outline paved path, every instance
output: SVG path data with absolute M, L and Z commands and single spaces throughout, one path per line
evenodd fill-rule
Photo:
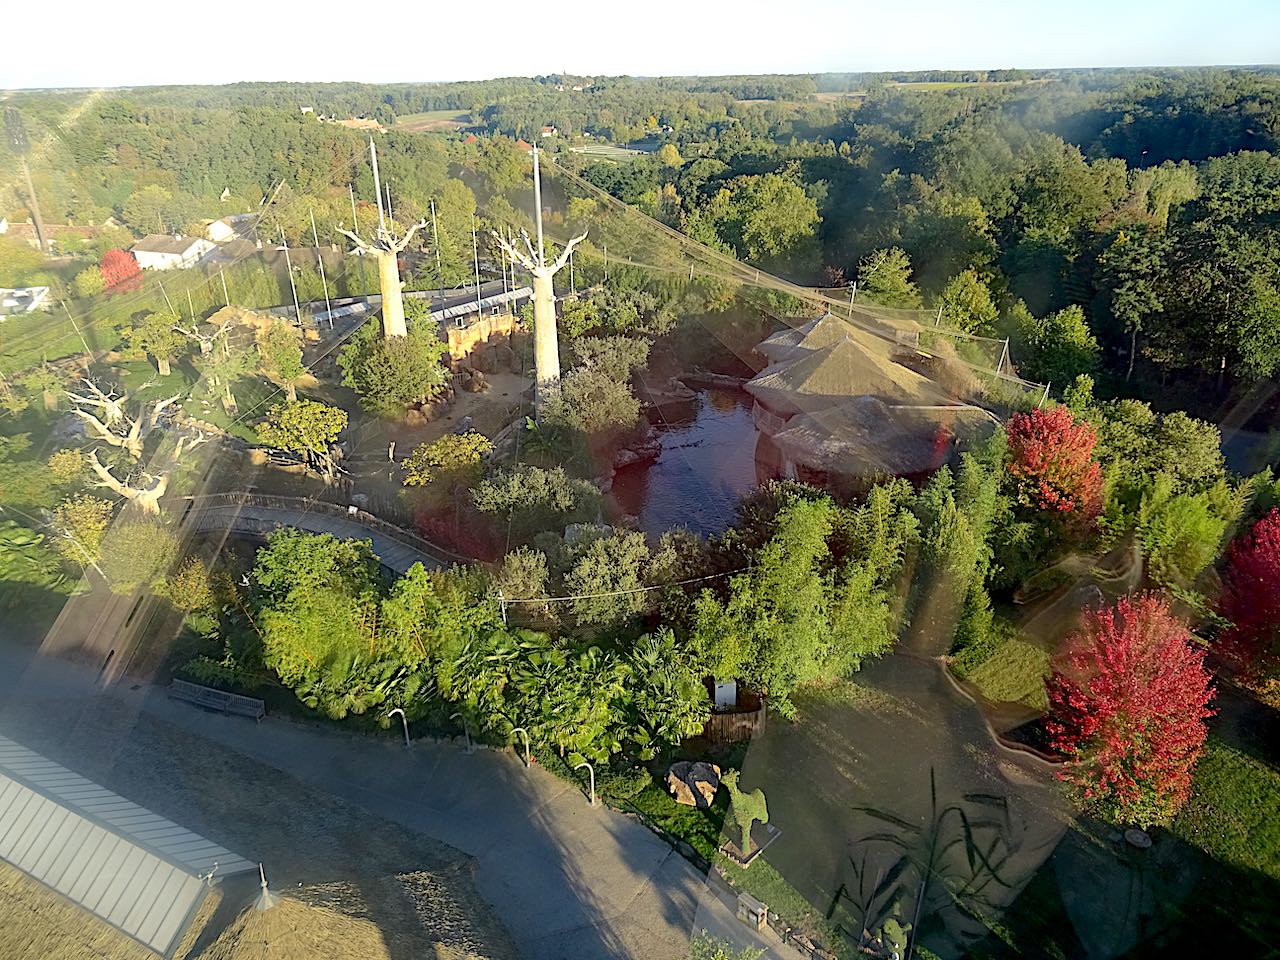
M 251 504 L 220 504 L 195 508 L 188 522 L 197 529 L 227 531 L 253 535 L 263 535 L 282 527 L 292 527 L 314 533 L 329 533 L 344 539 L 370 539 L 373 549 L 384 565 L 397 573 L 404 574 L 414 563 L 421 562 L 428 570 L 442 567 L 442 559 L 385 534 L 359 521 L 321 510 L 287 509 Z
M 0 644 L 0 734 L 9 711 L 46 712 L 50 703 L 109 696 L 182 732 L 193 752 L 209 740 L 286 772 L 333 795 L 459 849 L 476 860 L 475 885 L 507 927 L 521 954 L 529 960 L 586 960 L 620 958 L 655 960 L 684 957 L 691 935 L 702 928 L 749 946 L 757 936 L 733 918 L 730 905 L 709 888 L 704 876 L 639 823 L 601 807 L 591 808 L 579 790 L 538 768 L 528 770 L 512 755 L 483 750 L 467 756 L 457 743 L 415 742 L 410 750 L 390 738 L 374 739 L 271 718 L 261 723 L 209 713 L 168 698 L 160 687 L 117 684 L 104 694 L 96 686 L 96 671 Z M 753 942 L 780 960 L 796 960 L 798 955 L 768 932 Z M 101 745 L 84 744 L 84 751 L 101 750 Z M 165 757 L 156 757 L 157 769 L 165 769 Z

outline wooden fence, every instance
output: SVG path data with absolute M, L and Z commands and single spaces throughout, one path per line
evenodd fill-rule
M 713 713 L 704 726 L 702 736 L 709 741 L 715 743 L 731 743 L 753 739 L 764 732 L 766 724 L 767 707 L 764 699 L 760 698 L 758 707 L 752 710 Z

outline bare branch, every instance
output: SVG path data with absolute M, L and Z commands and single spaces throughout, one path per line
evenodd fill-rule
M 392 252 L 399 252 L 405 249 L 416 232 L 428 226 L 425 219 L 411 226 L 404 236 L 400 241 L 391 241 L 390 245 Z
M 557 259 L 551 269 L 553 274 L 563 268 L 567 262 L 574 248 L 587 237 L 587 233 L 585 230 L 582 235 L 569 240 L 561 254 Z
M 520 265 L 529 272 L 535 272 L 537 268 L 534 260 L 496 231 L 491 231 L 492 236 L 509 258 Z
M 351 240 L 356 246 L 358 252 L 375 252 L 377 248 L 361 239 L 355 232 L 339 227 L 336 227 L 337 232 Z

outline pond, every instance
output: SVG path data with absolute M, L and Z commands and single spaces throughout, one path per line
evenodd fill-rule
M 761 471 L 756 455 L 759 436 L 751 417 L 751 397 L 740 390 L 711 388 L 700 390 L 686 417 L 677 420 L 669 413 L 657 422 L 662 451 L 656 461 L 618 470 L 611 493 L 620 512 L 637 518 L 639 528 L 654 539 L 666 530 L 682 526 L 700 535 L 720 534 L 735 521 L 737 502 L 759 484 Z

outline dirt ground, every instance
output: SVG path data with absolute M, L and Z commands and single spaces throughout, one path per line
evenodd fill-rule
M 172 728 L 115 700 L 100 698 L 90 702 L 48 702 L 44 713 L 6 711 L 6 734 L 145 806 L 248 857 L 262 860 L 272 888 L 376 923 L 390 956 L 398 960 L 469 957 L 514 960 L 517 954 L 506 931 L 474 888 L 472 859 L 452 847 L 390 823 L 242 755 Z M 242 910 L 256 892 L 256 883 L 230 878 L 223 902 L 192 953 L 194 957 Z M 40 717 L 61 716 L 72 722 L 51 725 Z

